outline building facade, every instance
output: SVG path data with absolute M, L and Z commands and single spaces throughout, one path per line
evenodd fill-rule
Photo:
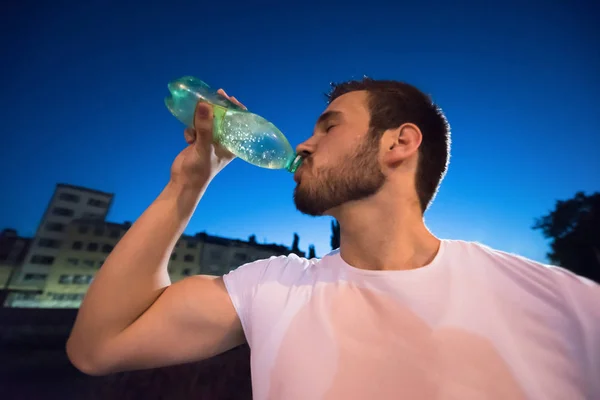
M 22 251 L 22 265 L 12 269 L 12 277 L 7 285 L 10 290 L 3 305 L 11 307 L 78 308 L 97 271 L 101 268 L 106 258 L 129 228 L 131 223 L 114 223 L 105 220 L 113 198 L 112 194 L 70 185 L 58 184 L 35 236 L 26 250 Z M 172 283 L 196 274 L 222 275 L 248 262 L 273 256 L 295 253 L 301 257 L 306 255 L 294 246 L 293 250 L 283 245 L 257 243 L 253 235 L 246 241 L 219 237 L 203 233 L 184 235 L 178 240 L 169 260 L 168 269 Z
M 8 294 L 9 283 L 17 269 L 22 265 L 31 243 L 33 239 L 26 237 L 22 237 L 18 235 L 16 230 L 12 229 L 4 229 L 0 234 L 0 305 L 4 303 L 5 299 Z
M 65 234 L 60 248 L 49 271 L 43 290 L 38 299 L 38 307 L 78 307 L 90 283 L 110 252 L 129 227 L 130 223 L 120 224 L 112 223 L 99 220 L 82 218 L 71 222 L 65 229 Z
M 66 234 L 67 226 L 73 221 L 80 218 L 104 220 L 109 210 L 113 198 L 113 194 L 77 186 L 65 184 L 57 184 L 55 190 L 43 215 L 40 223 L 22 264 L 14 273 L 9 283 L 9 292 L 5 304 L 9 306 L 34 306 L 38 304 L 39 296 L 44 290 L 49 273 L 59 253 L 63 247 Z
M 68 226 L 60 249 L 49 271 L 43 291 L 37 298 L 36 307 L 59 308 L 78 308 L 97 271 L 101 268 L 106 258 L 129 228 L 131 223 L 120 224 L 102 221 L 81 219 L 72 221 Z M 172 252 L 167 268 L 172 282 L 176 282 L 189 276 L 201 274 L 220 276 L 248 262 L 277 255 L 286 255 L 290 253 L 290 249 L 284 246 L 268 244 L 259 244 L 251 240 L 245 241 L 224 238 L 201 233 L 192 236 L 182 235 Z M 297 252 L 298 256 L 304 256 L 303 252 Z

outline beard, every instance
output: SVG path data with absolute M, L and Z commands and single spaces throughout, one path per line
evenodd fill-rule
M 329 210 L 348 202 L 361 200 L 376 194 L 385 182 L 385 177 L 378 163 L 379 137 L 370 132 L 361 144 L 351 156 L 344 159 L 340 166 L 321 168 L 299 183 L 296 187 L 294 193 L 294 202 L 299 212 L 312 216 L 322 216 Z

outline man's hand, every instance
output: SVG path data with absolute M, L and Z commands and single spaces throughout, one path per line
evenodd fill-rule
M 171 168 L 171 181 L 180 186 L 200 191 L 209 183 L 211 179 L 231 161 L 235 156 L 222 146 L 214 142 L 213 135 L 213 108 L 207 103 L 199 102 L 196 107 L 194 121 L 194 128 L 187 128 L 184 132 L 185 139 L 188 145 L 175 159 Z M 218 93 L 245 109 L 243 105 L 234 97 L 230 97 L 220 88 Z

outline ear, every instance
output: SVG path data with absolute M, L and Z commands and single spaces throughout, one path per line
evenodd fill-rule
M 392 166 L 406 160 L 416 154 L 422 141 L 422 134 L 420 130 L 415 124 L 410 123 L 406 123 L 395 129 L 391 129 L 385 132 L 381 142 L 382 146 L 383 162 L 387 165 Z

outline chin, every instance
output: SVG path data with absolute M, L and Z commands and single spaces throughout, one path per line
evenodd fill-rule
M 298 195 L 297 189 L 294 193 L 294 203 L 298 211 L 303 214 L 316 217 L 323 216 L 328 216 L 332 215 L 332 212 L 337 209 L 337 207 L 327 208 L 325 204 L 319 203 L 319 198 L 317 197 L 309 198 L 311 197 L 303 197 L 302 195 Z

